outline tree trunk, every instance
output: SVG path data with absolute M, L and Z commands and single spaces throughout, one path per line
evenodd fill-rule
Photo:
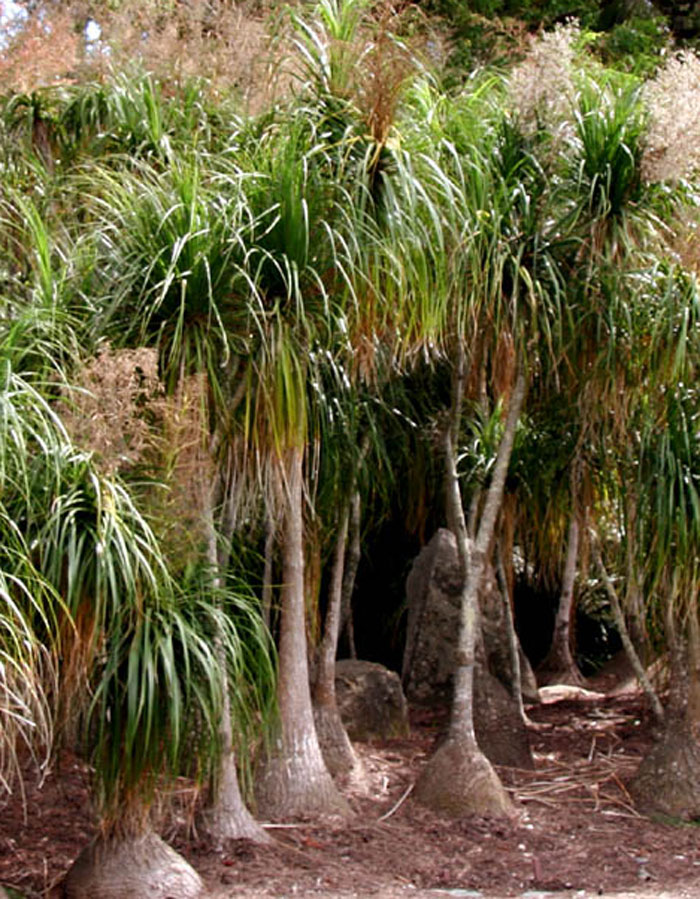
M 461 599 L 461 615 L 455 671 L 451 721 L 447 739 L 427 764 L 416 785 L 415 795 L 419 801 L 435 810 L 451 815 L 477 814 L 507 816 L 513 813 L 512 803 L 491 765 L 478 747 L 474 725 L 474 680 L 476 631 L 478 620 L 478 599 L 484 578 L 488 551 L 492 543 L 496 521 L 501 505 L 516 429 L 525 395 L 525 379 L 523 371 L 519 371 L 511 398 L 506 422 L 473 547 L 469 539 L 461 500 L 455 456 L 455 437 L 457 433 L 464 375 L 463 350 L 460 345 L 459 359 L 453 386 L 453 419 L 445 430 L 448 520 L 455 523 L 457 544 L 464 581 Z
M 538 669 L 539 680 L 543 684 L 561 683 L 582 686 L 584 681 L 571 652 L 571 624 L 574 607 L 574 589 L 579 547 L 579 526 L 575 510 L 572 510 L 569 527 L 567 548 L 562 587 L 555 623 L 551 647 L 547 656 Z
M 511 693 L 517 705 L 518 712 L 524 723 L 528 723 L 523 700 L 519 642 L 514 620 L 511 597 L 500 539 L 497 544 L 497 572 L 503 603 L 512 674 L 511 681 Z
M 636 651 L 627 628 L 623 611 L 615 588 L 604 565 L 600 549 L 597 545 L 594 550 L 596 563 L 600 571 L 606 591 L 611 604 L 616 625 L 628 660 L 637 678 L 639 683 L 648 699 L 655 719 L 658 724 L 663 724 L 665 716 L 663 708 L 658 696 Z
M 270 818 L 290 817 L 323 813 L 348 815 L 349 807 L 336 788 L 324 762 L 314 725 L 308 669 L 304 593 L 303 512 L 303 449 L 296 447 L 288 451 L 286 462 L 286 497 L 283 528 L 283 578 L 281 601 L 278 691 L 281 733 L 264 760 L 256 786 L 259 811 Z
M 678 630 L 678 622 L 674 620 L 674 600 L 668 599 L 666 614 L 666 643 L 668 647 L 670 662 L 669 694 L 665 717 L 666 726 L 662 738 L 643 761 L 629 786 L 630 792 L 639 808 L 652 815 L 689 821 L 700 821 L 700 748 L 693 734 L 688 713 L 689 683 L 690 676 L 688 646 L 684 634 Z
M 691 728 L 695 729 L 700 723 L 700 623 L 698 619 L 697 608 L 693 604 L 688 611 L 688 626 L 689 638 L 688 642 L 689 674 L 688 718 Z
M 272 516 L 266 515 L 265 527 L 264 564 L 263 576 L 262 599 L 261 605 L 263 622 L 269 631 L 271 624 L 272 606 L 273 584 L 272 585 L 275 540 L 275 526 Z
M 202 895 L 203 887 L 200 877 L 186 861 L 152 831 L 138 836 L 115 838 L 98 837 L 80 854 L 67 873 L 63 886 L 65 899 L 142 899 L 146 896 L 155 899 L 193 899 Z
M 357 653 L 355 644 L 352 599 L 356 577 L 361 555 L 361 542 L 360 538 L 361 520 L 361 499 L 359 491 L 355 491 L 352 497 L 349 524 L 348 545 L 345 561 L 342 585 L 341 614 L 341 632 L 345 633 L 347 643 L 348 655 L 351 659 L 357 659 Z
M 247 839 L 262 843 L 272 842 L 269 835 L 253 817 L 243 802 L 238 781 L 236 759 L 233 747 L 233 725 L 230 698 L 225 688 L 220 726 L 221 754 L 218 771 L 212 780 L 208 805 L 202 812 L 198 824 L 199 830 L 218 847 L 230 840 Z M 214 524 L 214 487 L 207 512 L 207 551 L 208 559 L 216 585 L 221 586 L 220 561 L 217 545 L 217 536 Z M 219 637 L 215 636 L 218 660 L 224 672 L 227 665 Z
M 314 716 L 318 738 L 326 765 L 334 778 L 348 778 L 359 780 L 362 774 L 360 759 L 355 752 L 344 728 L 337 705 L 335 683 L 335 667 L 340 623 L 345 554 L 348 534 L 349 508 L 345 508 L 342 516 L 334 553 L 328 602 L 314 688 Z

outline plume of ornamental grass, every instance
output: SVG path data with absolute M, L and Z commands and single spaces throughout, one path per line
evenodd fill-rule
M 577 44 L 580 34 L 578 22 L 572 20 L 563 25 L 558 25 L 551 31 L 542 33 L 532 38 L 529 52 L 523 61 L 513 69 L 509 81 L 509 90 L 513 109 L 521 123 L 522 128 L 528 133 L 534 133 L 541 126 L 561 125 L 570 111 L 574 93 L 573 70 Z
M 644 88 L 644 100 L 648 111 L 649 121 L 646 144 L 642 164 L 642 175 L 647 182 L 676 181 L 694 173 L 700 165 L 700 57 L 691 51 L 684 51 L 669 59 L 656 75 Z

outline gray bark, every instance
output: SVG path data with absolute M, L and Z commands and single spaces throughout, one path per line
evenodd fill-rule
M 361 527 L 361 499 L 359 491 L 354 492 L 351 503 L 348 538 L 342 585 L 341 616 L 341 630 L 346 636 L 349 658 L 357 659 L 357 653 L 355 644 L 352 599 L 356 577 L 361 555 L 360 531 Z
M 332 776 L 337 777 L 351 776 L 357 778 L 360 774 L 360 761 L 351 744 L 342 722 L 336 698 L 335 667 L 340 626 L 343 582 L 350 510 L 347 506 L 342 514 L 334 552 L 328 601 L 314 687 L 314 717 L 319 741 L 324 759 Z
M 336 788 L 323 759 L 314 724 L 308 669 L 304 591 L 303 502 L 303 449 L 296 447 L 289 450 L 285 462 L 285 501 L 282 539 L 283 575 L 281 602 L 278 691 L 281 733 L 265 759 L 256 787 L 260 813 L 272 818 L 324 813 L 349 814 L 349 807 Z
M 272 583 L 275 539 L 275 527 L 271 516 L 267 515 L 265 523 L 265 535 L 264 558 L 263 580 L 262 595 L 262 615 L 265 626 L 269 630 L 271 622 L 271 614 L 273 587 Z
M 458 530 L 457 541 L 461 564 L 467 575 L 462 600 L 462 616 L 460 631 L 451 726 L 451 731 L 465 740 L 475 742 L 473 718 L 473 688 L 476 628 L 478 615 L 478 598 L 485 572 L 488 550 L 492 544 L 497 516 L 500 509 L 517 426 L 525 395 L 525 374 L 520 370 L 511 397 L 504 431 L 499 447 L 492 477 L 488 488 L 473 550 L 469 546 L 461 503 L 457 511 Z M 454 486 L 452 491 L 454 504 L 458 502 L 459 490 L 451 434 L 446 443 L 446 450 L 451 451 L 452 458 L 447 461 Z
M 477 744 L 474 723 L 474 689 L 475 655 L 478 619 L 478 599 L 484 578 L 488 551 L 492 544 L 496 521 L 500 510 L 517 426 L 525 395 L 525 373 L 519 370 L 511 397 L 504 432 L 500 442 L 492 477 L 484 501 L 479 525 L 473 547 L 468 536 L 457 475 L 454 443 L 458 428 L 464 373 L 463 349 L 460 344 L 456 380 L 453 386 L 453 420 L 445 430 L 445 443 L 448 520 L 454 522 L 460 565 L 465 576 L 461 599 L 461 613 L 451 720 L 447 739 L 429 761 L 416 784 L 415 796 L 419 801 L 438 811 L 451 815 L 462 815 L 469 812 L 506 817 L 513 812 L 512 804 L 495 771 Z
M 203 886 L 198 874 L 182 857 L 151 831 L 138 837 L 109 840 L 99 837 L 84 850 L 68 871 L 63 885 L 65 899 L 142 899 L 146 896 L 156 899 L 195 899 L 203 894 Z
M 605 567 L 599 546 L 594 551 L 597 564 L 612 608 L 615 621 L 628 660 L 643 690 L 649 701 L 654 717 L 659 724 L 663 724 L 665 717 L 663 707 L 631 640 L 617 592 Z
M 579 538 L 580 532 L 576 512 L 572 509 L 569 527 L 567 545 L 567 551 L 563 573 L 562 586 L 555 622 L 551 647 L 547 657 L 540 667 L 545 682 L 567 683 L 578 685 L 583 684 L 583 679 L 578 669 L 571 650 L 571 623 L 574 605 L 574 589 L 579 549 Z
M 504 562 L 502 548 L 499 540 L 497 546 L 497 573 L 504 606 L 507 635 L 512 670 L 511 693 L 517 705 L 518 711 L 524 723 L 528 721 L 524 706 L 522 690 L 522 678 L 520 660 L 520 649 L 518 637 L 515 627 L 512 604 Z
M 261 843 L 271 842 L 271 838 L 254 818 L 245 805 L 241 794 L 238 780 L 236 758 L 233 746 L 233 726 L 230 697 L 228 691 L 226 678 L 227 662 L 220 635 L 215 636 L 218 660 L 224 679 L 223 701 L 219 731 L 222 750 L 218 770 L 212 781 L 208 805 L 203 811 L 199 821 L 199 828 L 214 844 L 221 846 L 225 841 L 245 838 Z M 214 519 L 214 486 L 207 512 L 207 554 L 216 588 L 221 586 L 220 563 Z

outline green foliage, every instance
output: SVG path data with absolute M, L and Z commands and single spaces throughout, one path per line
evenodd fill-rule
M 633 16 L 628 19 L 615 25 L 610 30 L 600 34 L 596 42 L 596 47 L 604 64 L 641 77 L 648 77 L 654 74 L 666 55 L 672 48 L 670 31 L 662 17 Z
M 623 523 L 607 551 L 622 554 L 628 541 L 653 605 L 695 595 L 699 467 L 695 381 L 699 305 L 694 276 L 668 263 L 666 242 L 682 195 L 643 178 L 648 129 L 638 79 L 571 58 L 573 88 L 554 109 L 515 110 L 513 84 L 492 69 L 460 76 L 462 87 L 451 94 L 426 70 L 419 79 L 407 48 L 363 2 L 323 2 L 311 16 L 293 13 L 300 89 L 257 118 L 236 118 L 196 82 L 171 90 L 152 76 L 131 73 L 7 103 L 3 132 L 0 219 L 0 504 L 2 612 L 0 616 L 0 776 L 13 767 L 16 741 L 31 741 L 32 727 L 49 743 L 58 707 L 81 715 L 107 829 L 139 827 L 158 788 L 175 774 L 210 775 L 217 760 L 224 694 L 230 695 L 237 747 L 249 748 L 272 705 L 273 657 L 250 584 L 259 583 L 260 559 L 252 558 L 261 520 L 276 522 L 280 509 L 279 461 L 292 444 L 306 452 L 307 517 L 322 549 L 333 545 L 339 510 L 359 488 L 375 522 L 400 505 L 415 526 L 438 517 L 442 456 L 436 451 L 450 404 L 450 381 L 463 349 L 466 366 L 459 462 L 466 493 L 476 497 L 488 485 L 503 427 L 502 412 L 519 371 L 529 379 L 528 410 L 519 429 L 508 483 L 518 535 L 541 566 L 560 555 L 564 519 L 577 507 L 603 532 L 634 493 L 635 521 Z M 149 492 L 103 474 L 90 454 L 72 446 L 58 415 L 61 386 L 105 337 L 116 345 L 157 349 L 164 405 L 185 418 L 184 392 L 191 390 L 197 410 L 168 454 L 197 454 L 192 510 L 199 516 L 188 558 L 170 559 L 149 524 Z M 578 12 L 586 28 L 595 25 L 598 5 L 493 2 L 440 6 L 459 29 L 475 28 L 467 53 L 481 53 L 480 38 L 525 52 L 528 43 L 509 17 L 540 25 Z M 666 37 L 657 20 L 632 17 L 618 23 L 597 42 L 612 62 L 643 77 Z M 396 79 L 382 80 L 396 61 Z

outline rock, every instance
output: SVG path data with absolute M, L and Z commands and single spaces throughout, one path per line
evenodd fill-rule
M 371 740 L 407 736 L 409 732 L 408 708 L 398 675 L 379 664 L 365 661 L 347 659 L 336 662 L 336 698 L 342 721 L 351 740 L 362 742 Z
M 449 702 L 451 697 L 451 685 L 459 626 L 462 581 L 454 535 L 448 529 L 439 529 L 415 559 L 406 584 L 408 612 L 406 644 L 402 669 L 402 681 L 409 701 L 426 705 Z M 481 647 L 490 671 L 508 690 L 512 681 L 512 668 L 504 605 L 493 570 L 489 569 L 480 599 L 481 620 L 483 640 Z M 531 667 L 521 651 L 521 670 L 524 699 L 533 702 L 538 701 L 537 687 Z
M 475 734 L 480 748 L 492 764 L 522 769 L 533 769 L 534 763 L 528 732 L 523 722 L 519 709 L 512 696 L 498 679 L 482 668 L 477 668 L 475 674 L 474 694 L 475 712 Z
M 459 621 L 459 609 L 462 581 L 457 555 L 455 539 L 452 533 L 445 529 L 440 529 L 414 560 L 406 585 L 408 611 L 407 634 L 402 670 L 402 680 L 408 699 L 413 702 L 426 705 L 449 702 Z
M 407 581 L 408 616 L 406 645 L 403 667 L 403 683 L 409 701 L 425 705 L 446 704 L 451 701 L 452 684 L 459 627 L 462 580 L 454 535 L 446 529 L 440 529 L 415 560 Z M 479 746 L 492 764 L 529 769 L 533 764 L 528 734 L 517 705 L 511 694 L 510 684 L 512 677 L 505 610 L 494 573 L 490 570 L 480 600 L 481 633 L 477 635 L 475 687 L 475 730 Z
M 580 687 L 566 684 L 554 684 L 544 686 L 539 688 L 540 701 L 544 704 L 550 704 L 565 700 L 601 701 L 605 698 L 605 694 Z

